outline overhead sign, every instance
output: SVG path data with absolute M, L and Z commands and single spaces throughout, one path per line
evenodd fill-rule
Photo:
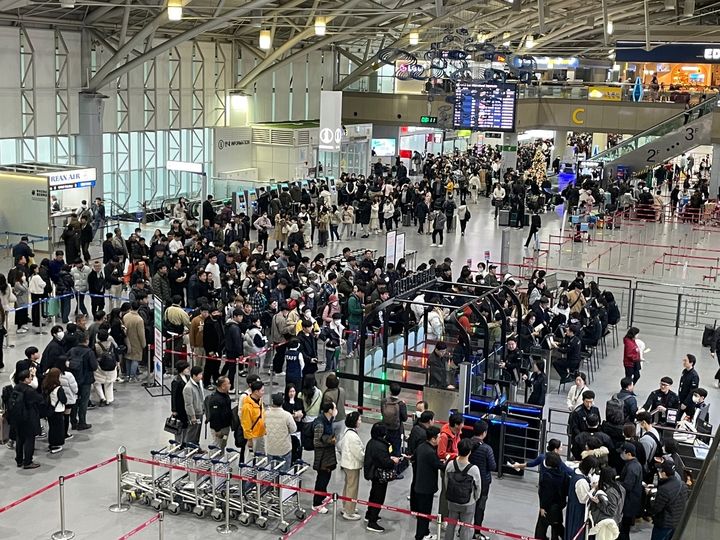
M 438 118 L 434 116 L 421 116 L 420 119 L 420 123 L 423 124 L 436 124 L 438 120 Z
M 252 137 L 252 127 L 233 128 L 219 127 L 214 129 L 213 136 L 215 143 L 213 149 L 213 157 L 214 169 L 217 173 L 221 173 L 251 169 L 254 165 L 252 155 L 253 150 Z
M 82 187 L 89 187 L 95 184 L 96 178 L 96 168 L 86 168 L 82 169 L 68 170 L 52 172 L 46 172 L 38 173 L 42 176 L 46 176 L 51 190 L 62 189 L 68 189 L 74 187 L 80 187 L 75 184 L 92 182 L 92 184 L 88 184 Z
M 396 262 L 403 258 L 405 258 L 405 233 L 400 233 L 396 235 L 395 252 Z
M 585 108 L 580 107 L 573 110 L 571 114 L 571 119 L 573 124 L 580 125 L 584 124 L 585 120 L 584 119 Z M 580 116 L 582 115 L 583 117 Z
M 591 100 L 614 101 L 621 101 L 622 95 L 622 91 L 621 87 L 609 86 L 601 85 L 603 86 L 593 86 L 588 89 L 588 99 Z
M 342 127 L 342 91 L 321 91 L 320 102 L 319 149 L 333 152 L 340 151 L 343 132 Z

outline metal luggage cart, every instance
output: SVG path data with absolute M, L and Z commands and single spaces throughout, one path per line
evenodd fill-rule
M 279 520 L 278 528 L 284 534 L 288 532 L 290 528 L 290 523 L 285 519 L 287 515 L 294 512 L 295 517 L 299 520 L 303 520 L 306 516 L 306 512 L 300 505 L 299 492 L 291 488 L 295 487 L 297 488 L 301 487 L 301 476 L 308 469 L 308 465 L 303 463 L 299 463 L 294 465 L 287 471 L 280 473 L 277 482 L 284 487 L 278 486 L 274 488 L 274 500 L 269 502 L 267 505 L 268 516 L 275 517 Z
M 209 496 L 215 494 L 213 484 L 216 478 L 201 471 L 206 471 L 210 473 L 214 471 L 214 462 L 222 458 L 224 454 L 223 450 L 215 446 L 209 445 L 207 454 L 200 455 L 196 454 L 192 456 L 193 463 L 192 468 L 199 472 L 190 473 L 193 479 L 184 483 L 177 491 L 177 497 L 180 501 L 180 508 L 184 511 L 191 511 L 198 517 L 204 517 L 208 504 L 214 509 L 210 512 L 214 517 L 221 514 L 221 510 L 217 510 L 217 501 Z
M 253 521 L 259 528 L 264 529 L 267 527 L 268 518 L 266 517 L 267 509 L 266 504 L 264 500 L 267 494 L 273 490 L 273 486 L 258 482 L 243 481 L 243 494 L 245 498 L 245 514 L 247 514 L 249 521 Z M 276 482 L 280 473 L 279 469 L 284 465 L 284 462 L 271 460 L 265 456 L 257 454 L 248 462 L 240 465 L 242 475 L 265 482 Z M 243 525 L 247 524 L 244 520 L 240 520 Z
M 156 481 L 162 481 L 162 475 L 156 475 L 155 465 L 152 465 L 150 474 L 127 471 L 122 474 L 122 489 L 128 501 L 139 500 L 142 504 L 151 505 L 154 500 L 159 500 L 157 496 L 157 488 Z M 155 461 L 160 459 L 180 449 L 182 445 L 176 441 L 170 440 L 168 446 L 156 451 L 151 451 L 151 455 Z M 158 504 L 162 507 L 162 500 Z
M 166 509 L 172 513 L 179 513 L 179 505 L 176 499 L 176 489 L 180 488 L 187 481 L 189 474 L 170 467 L 164 472 L 161 464 L 157 468 L 154 464 L 151 471 L 153 488 L 152 499 L 149 504 L 156 510 Z M 169 452 L 151 452 L 154 458 L 162 464 L 173 465 L 184 467 L 193 467 L 192 457 L 200 450 L 197 446 L 193 447 L 184 444 Z

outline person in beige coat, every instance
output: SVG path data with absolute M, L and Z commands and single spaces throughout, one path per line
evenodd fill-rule
M 147 344 L 145 337 L 144 321 L 138 312 L 140 306 L 138 301 L 132 302 L 130 311 L 124 316 L 123 321 L 126 330 L 127 342 L 127 352 L 125 353 L 126 371 L 127 375 L 130 380 L 137 380 L 138 372 L 138 364 L 143 358 L 145 348 Z
M 361 418 L 358 412 L 355 411 L 348 414 L 345 419 L 346 430 L 340 442 L 340 465 L 345 477 L 345 481 L 343 491 L 343 496 L 348 498 L 355 499 L 357 498 L 361 470 L 363 469 L 365 452 L 365 447 L 357 431 L 361 422 Z M 342 517 L 347 520 L 356 521 L 362 517 L 356 511 L 356 503 L 347 501 L 343 503 Z

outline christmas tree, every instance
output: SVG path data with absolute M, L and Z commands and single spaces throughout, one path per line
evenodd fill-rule
M 546 157 L 542 150 L 542 146 L 538 146 L 534 155 L 531 168 L 530 169 L 532 175 L 535 181 L 540 185 L 546 178 L 547 166 Z

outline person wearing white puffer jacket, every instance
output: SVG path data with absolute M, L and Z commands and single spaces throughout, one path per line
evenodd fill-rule
M 357 499 L 360 475 L 364 463 L 365 447 L 357 431 L 361 422 L 361 416 L 356 410 L 345 416 L 345 423 L 346 429 L 340 441 L 340 465 L 345 477 L 345 481 L 342 496 L 352 499 Z M 351 521 L 358 521 L 362 516 L 356 512 L 356 503 L 346 500 L 343 504 L 342 518 Z

